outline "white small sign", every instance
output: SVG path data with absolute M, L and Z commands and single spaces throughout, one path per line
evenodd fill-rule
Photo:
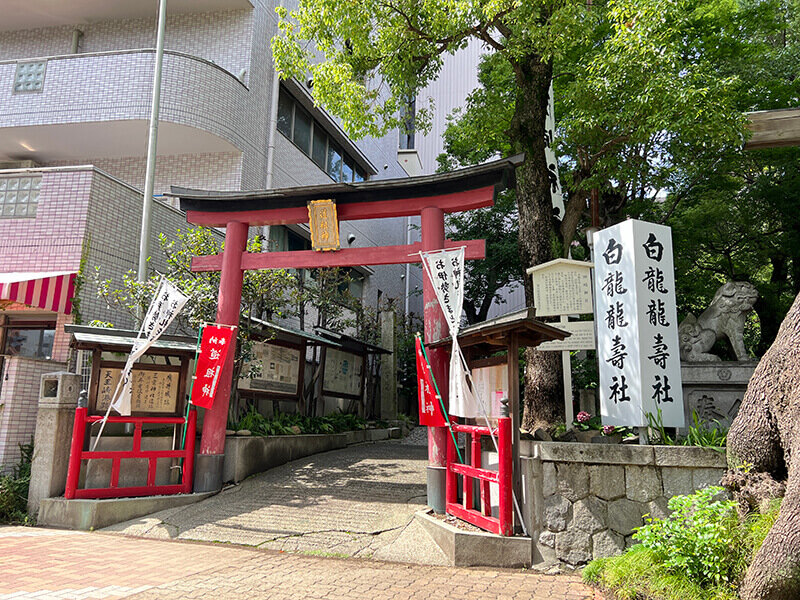
M 559 220 L 563 220 L 565 209 L 563 198 L 563 190 L 560 181 L 557 158 L 554 151 L 555 141 L 554 89 L 551 82 L 548 92 L 548 103 L 545 124 L 545 155 L 551 194 L 551 198 L 554 214 Z
M 647 413 L 655 416 L 660 409 L 664 427 L 684 427 L 684 414 L 680 367 L 671 231 L 669 227 L 635 220 L 629 220 L 595 234 L 595 290 L 601 412 L 604 424 L 641 427 L 647 425 Z
M 595 332 L 595 326 L 593 321 L 574 321 L 565 323 L 556 323 L 552 324 L 559 329 L 569 332 L 571 335 L 563 340 L 555 340 L 542 343 L 536 347 L 536 350 L 543 351 L 560 351 L 593 350 L 596 348 Z
M 592 263 L 566 259 L 556 259 L 527 269 L 527 273 L 532 275 L 535 312 L 537 317 L 585 314 L 592 313 L 593 309 L 591 275 Z

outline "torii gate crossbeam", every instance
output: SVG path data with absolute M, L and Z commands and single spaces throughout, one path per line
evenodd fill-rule
M 225 247 L 221 255 L 194 257 L 192 271 L 221 271 L 217 321 L 222 324 L 238 326 L 244 270 L 275 268 L 310 268 L 419 262 L 419 252 L 462 246 L 468 259 L 485 258 L 485 240 L 447 241 L 444 235 L 444 214 L 492 206 L 498 192 L 513 185 L 515 169 L 525 157 L 518 155 L 445 174 L 400 179 L 244 192 L 216 192 L 173 187 L 169 196 L 178 198 L 190 224 L 226 228 Z M 421 216 L 421 242 L 408 245 L 345 249 L 329 252 L 300 251 L 253 254 L 245 252 L 249 226 L 308 223 L 308 202 L 320 199 L 334 199 L 340 221 L 411 216 Z M 220 376 L 213 407 L 204 414 L 200 452 L 196 463 L 195 492 L 221 490 L 226 424 L 232 381 L 234 352 L 229 352 Z M 428 504 L 438 512 L 445 512 L 446 428 L 429 428 Z M 429 343 L 446 337 L 448 333 L 445 319 L 428 278 L 423 278 L 424 323 L 425 341 Z M 447 354 L 443 349 L 431 349 L 429 356 L 434 375 L 440 381 L 447 380 Z M 442 384 L 443 399 L 446 403 L 447 386 Z

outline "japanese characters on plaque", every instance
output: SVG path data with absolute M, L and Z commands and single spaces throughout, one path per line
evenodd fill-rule
M 174 413 L 177 407 L 179 386 L 179 374 L 178 370 L 163 371 L 138 368 L 134 367 L 131 379 L 131 411 L 139 413 Z M 123 369 L 116 367 L 101 367 L 100 372 L 95 411 L 100 412 L 105 412 L 109 405 L 116 389 Z
M 604 424 L 627 426 L 646 426 L 648 413 L 655 416 L 660 409 L 663 425 L 671 427 L 684 427 L 684 414 L 679 355 L 671 231 L 669 227 L 635 220 L 629 220 L 596 233 L 594 242 L 596 311 L 601 413 Z
M 566 259 L 557 259 L 530 268 L 526 271 L 532 276 L 536 317 L 585 314 L 593 312 L 591 277 L 591 263 Z
M 594 326 L 594 321 L 572 321 L 568 322 L 553 323 L 554 326 L 571 334 L 563 340 L 555 340 L 541 343 L 535 348 L 539 351 L 561 351 L 584 350 L 594 350 L 596 346 Z
M 330 199 L 323 200 L 315 200 L 308 203 L 309 221 L 309 225 L 313 250 L 318 251 L 334 251 L 340 249 L 339 230 L 336 203 Z
M 261 362 L 261 372 L 256 378 L 241 378 L 238 385 L 239 389 L 245 389 L 286 394 L 297 394 L 300 372 L 300 361 L 301 353 L 299 349 L 280 346 L 263 342 L 257 342 L 252 345 L 255 358 Z

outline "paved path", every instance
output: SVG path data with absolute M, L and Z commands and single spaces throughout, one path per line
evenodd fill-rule
M 449 568 L 303 555 L 229 545 L 156 540 L 104 534 L 15 527 L 0 527 L 0 600 L 30 600 L 128 598 L 134 600 L 164 600 L 266 598 L 270 600 L 350 600 L 429 599 L 510 600 L 515 597 L 536 600 L 602 600 L 602 596 L 582 585 L 577 576 L 551 576 L 516 570 Z
M 426 448 L 420 445 L 386 442 L 358 445 L 301 459 L 252 477 L 198 504 L 163 511 L 138 519 L 110 527 L 105 530 L 148 538 L 195 540 L 233 543 L 267 549 L 312 553 L 343 557 L 378 557 L 395 560 L 402 558 L 388 549 L 410 523 L 415 512 L 423 508 L 426 502 L 425 467 L 427 460 Z M 444 564 L 444 556 L 438 548 L 412 549 L 412 558 L 431 564 Z

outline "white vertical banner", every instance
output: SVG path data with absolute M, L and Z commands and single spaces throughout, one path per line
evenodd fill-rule
M 134 363 L 140 358 L 165 331 L 189 299 L 166 279 L 162 278 L 153 300 L 149 307 L 137 336 L 133 343 L 131 352 L 122 371 L 121 377 L 115 392 L 116 397 L 109 406 L 122 415 L 127 416 L 131 415 L 131 374 Z
M 464 248 L 421 253 L 424 267 L 431 281 L 437 298 L 447 321 L 452 341 L 449 384 L 449 413 L 456 416 L 473 418 L 479 415 L 476 400 L 467 381 L 467 373 L 464 367 L 457 339 L 459 331 L 463 304 L 464 268 Z
M 554 149 L 555 137 L 554 90 L 552 80 L 548 92 L 548 101 L 545 124 L 545 155 L 551 194 L 551 200 L 555 215 L 559 220 L 563 219 L 565 209 L 563 199 L 563 190 L 560 183 L 557 160 Z
M 648 412 L 654 416 L 661 410 L 663 426 L 680 427 L 685 425 L 680 368 L 671 231 L 669 227 L 636 220 L 629 220 L 601 231 L 594 235 L 595 269 L 594 275 L 601 413 L 604 424 L 624 426 L 646 426 Z

